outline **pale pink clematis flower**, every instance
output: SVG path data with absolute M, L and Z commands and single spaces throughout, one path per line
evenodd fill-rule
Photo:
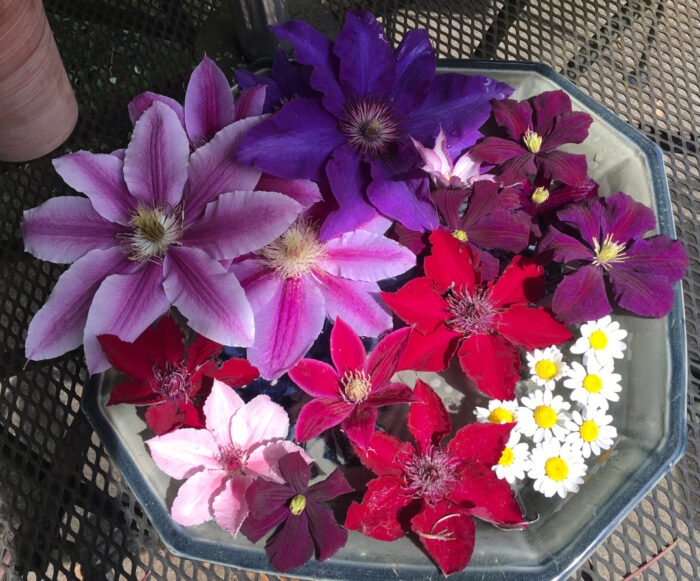
M 259 395 L 246 404 L 233 389 L 216 379 L 204 406 L 206 429 L 182 428 L 146 441 L 153 459 L 160 469 L 173 478 L 186 480 L 180 488 L 170 510 L 175 521 L 186 526 L 197 525 L 213 519 L 223 528 L 235 536 L 249 512 L 245 496 L 247 488 L 255 479 L 261 478 L 282 484 L 286 482 L 279 472 L 278 460 L 289 453 L 298 452 L 310 463 L 310 459 L 300 447 L 286 439 L 289 427 L 289 419 L 285 410 L 265 395 Z
M 430 175 L 437 188 L 444 188 L 463 189 L 471 186 L 474 182 L 483 180 L 494 181 L 494 176 L 489 174 L 482 174 L 480 170 L 481 162 L 474 160 L 466 153 L 457 159 L 456 163 L 453 162 L 447 149 L 445 133 L 441 129 L 436 139 L 435 145 L 432 149 L 426 147 L 419 142 L 412 138 L 412 142 L 426 164 L 421 168 Z

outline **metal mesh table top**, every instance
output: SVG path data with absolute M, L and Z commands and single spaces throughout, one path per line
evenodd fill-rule
M 218 0 L 44 0 L 44 5 L 80 105 L 79 125 L 67 143 L 50 155 L 27 164 L 0 164 L 0 524 L 0 580 L 136 580 L 151 572 L 151 579 L 194 580 L 266 579 L 260 574 L 177 558 L 166 550 L 113 462 L 80 411 L 80 398 L 87 375 L 80 349 L 49 362 L 25 362 L 23 346 L 29 319 L 46 300 L 63 267 L 35 260 L 23 251 L 20 229 L 22 212 L 68 190 L 52 168 L 51 158 L 80 148 L 104 153 L 125 145 L 131 128 L 126 107 L 131 97 L 147 89 L 181 99 L 189 73 L 205 52 L 229 72 L 238 61 L 228 5 Z M 395 43 L 408 28 L 427 27 L 440 57 L 524 60 L 547 63 L 662 147 L 678 233 L 692 260 L 684 284 L 690 369 L 687 454 L 576 573 L 575 579 L 621 579 L 677 540 L 674 548 L 639 575 L 639 579 L 700 579 L 700 470 L 700 352 L 697 313 L 700 308 L 700 229 L 698 225 L 700 174 L 698 158 L 700 83 L 697 66 L 700 49 L 700 8 L 695 0 L 629 0 L 616 2 L 559 0 L 382 0 L 363 2 L 351 0 L 300 0 L 291 6 L 293 17 L 325 12 L 324 23 L 342 19 L 346 10 L 365 7 L 380 17 Z

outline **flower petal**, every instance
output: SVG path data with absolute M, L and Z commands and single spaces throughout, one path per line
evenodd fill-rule
M 188 417 L 186 411 L 188 406 L 192 418 L 197 418 L 197 409 L 188 401 L 183 407 L 181 411 L 173 400 L 166 400 L 156 405 L 149 406 L 144 415 L 146 423 L 150 430 L 157 436 L 165 434 L 176 428 L 181 427 L 186 424 Z M 197 421 L 194 425 L 189 425 L 188 427 L 202 428 Z M 194 410 L 194 415 L 191 414 Z
M 280 472 L 286 482 L 295 490 L 299 493 L 305 494 L 311 477 L 311 468 L 308 462 L 299 453 L 294 454 L 289 454 L 280 460 Z
M 330 335 L 330 355 L 337 372 L 336 378 L 341 377 L 348 372 L 365 369 L 367 356 L 366 351 L 360 338 L 351 327 L 340 318 L 337 318 Z
M 590 126 L 593 120 L 591 116 L 582 112 L 565 112 L 556 117 L 553 129 L 550 133 L 544 135 L 541 146 L 542 150 L 548 150 L 553 149 L 567 143 L 581 143 L 587 138 Z
M 425 99 L 431 82 L 435 75 L 436 60 L 435 53 L 429 38 L 427 30 L 423 29 L 406 31 L 395 53 L 396 64 L 395 81 L 392 88 L 391 101 L 399 114 L 404 114 L 416 107 Z
M 410 327 L 405 327 L 388 334 L 382 338 L 370 354 L 367 361 L 367 370 L 373 391 L 386 385 L 397 371 L 400 362 L 407 347 L 409 336 L 412 331 Z
M 543 258 L 565 263 L 577 260 L 591 260 L 594 256 L 593 251 L 575 238 L 561 232 L 552 226 L 549 226 L 545 234 L 537 247 L 537 255 Z
M 219 368 L 215 361 L 208 361 L 201 369 L 202 374 L 206 376 L 220 381 L 232 387 L 241 387 L 250 383 L 259 377 L 259 371 L 245 359 L 239 358 L 230 358 L 222 363 Z
M 469 464 L 474 463 L 482 464 L 489 468 L 498 463 L 509 438 L 511 432 L 515 425 L 514 423 L 494 424 L 488 423 L 473 423 L 459 429 L 452 440 L 448 443 L 447 449 L 450 455 L 458 458 L 465 463 Z
M 558 150 L 549 151 L 540 153 L 535 156 L 535 163 L 542 176 L 549 179 L 558 180 L 566 184 L 573 185 L 580 185 L 587 177 L 587 164 L 585 155 L 568 153 Z
M 265 517 L 267 513 L 274 511 L 283 506 L 297 493 L 295 489 L 287 484 L 283 484 L 267 481 L 263 479 L 258 479 L 246 490 L 246 498 L 248 502 L 250 516 L 255 519 L 261 519 Z
M 118 245 L 117 235 L 125 231 L 124 227 L 109 221 L 96 212 L 88 199 L 75 196 L 64 196 L 47 200 L 41 206 L 25 211 L 22 224 L 22 235 L 24 239 L 25 250 L 38 258 L 56 263 L 73 263 L 93 249 L 108 249 Z
M 187 478 L 202 470 L 220 471 L 220 466 L 216 457 L 219 453 L 219 449 L 212 435 L 206 430 L 201 430 L 190 428 L 183 428 L 161 436 L 157 436 L 146 441 L 153 459 L 160 469 L 173 478 L 178 479 Z
M 390 541 L 398 539 L 404 535 L 405 531 L 398 519 L 398 512 L 415 499 L 401 493 L 400 483 L 397 477 L 391 476 L 385 476 L 370 481 L 367 485 L 367 490 L 361 504 L 353 502 L 348 509 L 345 524 L 346 529 L 359 531 L 366 536 L 379 540 Z
M 351 442 L 356 446 L 364 450 L 366 450 L 374 432 L 378 415 L 376 407 L 365 405 L 356 405 L 352 413 L 342 421 L 342 428 Z
M 431 233 L 430 238 L 432 249 L 431 255 L 425 258 L 424 263 L 425 274 L 436 283 L 436 292 L 443 293 L 450 287 L 465 288 L 471 294 L 479 282 L 476 275 L 474 262 L 475 258 L 473 253 L 469 247 L 453 236 L 451 232 L 444 230 L 436 230 Z
M 533 129 L 532 120 L 533 113 L 532 108 L 527 100 L 519 102 L 511 99 L 504 99 L 502 100 L 493 100 L 492 105 L 494 118 L 499 126 L 504 128 L 509 137 L 515 142 L 519 142 L 528 129 Z
M 336 468 L 325 480 L 320 481 L 309 487 L 305 495 L 307 498 L 315 503 L 320 502 L 327 502 L 334 499 L 339 496 L 355 491 L 354 487 L 347 481 L 340 468 Z
M 263 173 L 260 178 L 256 187 L 256 191 L 271 192 L 278 192 L 288 196 L 306 208 L 307 208 L 323 199 L 317 184 L 310 180 L 302 179 L 286 179 Z
M 334 399 L 318 398 L 312 400 L 304 405 L 299 413 L 295 430 L 295 439 L 299 442 L 305 442 L 319 435 L 328 429 L 339 424 L 352 413 L 354 406 L 340 399 Z
M 244 521 L 248 515 L 248 504 L 246 498 L 246 492 L 253 479 L 252 477 L 239 474 L 228 479 L 223 490 L 214 499 L 212 505 L 212 510 L 214 518 L 219 526 L 223 529 L 227 531 L 235 537 Z
M 259 476 L 273 482 L 280 483 L 289 482 L 288 478 L 284 476 L 280 467 L 279 463 L 285 458 L 295 455 L 301 456 L 304 461 L 310 464 L 312 461 L 305 451 L 296 444 L 289 440 L 277 440 L 258 447 L 253 449 L 248 458 L 246 466 L 249 473 Z
M 388 383 L 380 388 L 372 391 L 366 402 L 367 405 L 371 405 L 376 407 L 398 403 L 412 403 L 419 400 L 410 387 L 401 383 Z
M 257 258 L 252 258 L 230 264 L 229 270 L 234 273 L 245 290 L 248 299 L 255 313 L 259 312 L 272 298 L 279 287 L 284 285 L 284 281 L 276 276 L 275 271 L 267 267 L 264 261 Z
M 416 330 L 411 333 L 407 347 L 400 365 L 400 370 L 433 371 L 442 371 L 446 369 L 459 345 L 462 335 L 442 325 L 430 332 L 423 334 Z
M 496 211 L 484 217 L 467 230 L 469 241 L 481 247 L 489 249 L 501 249 L 511 252 L 518 253 L 528 247 L 531 225 L 531 218 L 524 212 Z
M 544 269 L 531 258 L 519 255 L 514 257 L 501 276 L 492 287 L 490 297 L 493 306 L 497 308 L 516 303 L 536 303 L 541 298 L 544 287 Z
M 136 96 L 128 105 L 128 110 L 131 122 L 135 124 L 147 109 L 156 101 L 163 103 L 172 109 L 176 114 L 183 128 L 185 127 L 185 122 L 184 109 L 180 103 L 169 97 L 148 91 Z
M 201 524 L 212 519 L 212 503 L 215 497 L 225 486 L 227 477 L 225 472 L 218 470 L 204 470 L 193 475 L 181 485 L 171 507 L 171 513 L 174 520 L 183 526 L 192 526 Z
M 214 380 L 211 391 L 204 404 L 203 409 L 206 420 L 206 428 L 214 437 L 218 446 L 223 447 L 228 446 L 232 443 L 231 438 L 231 426 L 232 420 L 239 410 L 243 408 L 245 404 L 235 390 L 219 381 Z
M 430 333 L 450 318 L 447 302 L 435 288 L 433 280 L 427 277 L 419 277 L 410 280 L 397 291 L 393 293 L 381 292 L 383 299 L 397 316 L 409 325 L 413 325 L 418 332 L 425 333 Z
M 471 514 L 487 521 L 503 525 L 517 525 L 523 522 L 522 510 L 516 499 L 513 491 L 507 481 L 498 478 L 496 474 L 491 468 L 480 463 L 472 463 L 466 465 L 460 476 L 461 480 L 453 494 L 453 498 L 463 503 L 467 502 L 474 505 L 470 510 Z
M 652 210 L 643 204 L 635 201 L 628 195 L 623 192 L 618 192 L 604 199 L 604 207 L 601 213 L 602 235 L 611 234 L 614 240 L 624 244 L 630 240 L 641 236 L 656 227 L 656 219 Z
M 131 194 L 148 207 L 156 207 L 163 204 L 173 206 L 180 202 L 187 177 L 187 169 L 190 152 L 189 143 L 185 131 L 173 110 L 157 100 L 139 119 L 135 124 L 131 141 L 125 153 L 124 166 L 124 179 Z
M 162 395 L 154 391 L 149 382 L 142 380 L 134 380 L 120 383 L 111 389 L 109 399 L 106 405 L 110 406 L 125 403 L 135 405 L 148 405 L 156 403 L 163 399 Z M 112 336 L 102 336 L 105 337 L 114 337 Z
M 234 274 L 226 272 L 222 266 L 203 251 L 193 248 L 170 247 L 163 264 L 163 287 L 168 298 L 188 320 L 189 326 L 195 331 L 206 337 L 223 345 L 247 346 L 253 343 L 254 322 L 252 310 L 239 283 Z
M 452 430 L 450 417 L 439 395 L 426 383 L 418 379 L 415 386 L 415 395 L 421 400 L 412 404 L 408 413 L 407 421 L 408 429 L 416 442 L 420 453 L 425 453 L 431 446 L 439 446 L 441 442 Z
M 307 503 L 305 511 L 308 517 L 310 534 L 313 539 L 317 549 L 317 557 L 319 562 L 323 562 L 332 556 L 347 543 L 348 534 L 347 530 L 336 522 L 333 512 L 329 508 L 317 503 Z
M 367 195 L 371 203 L 383 214 L 401 223 L 409 229 L 418 231 L 435 229 L 439 224 L 439 220 L 435 207 L 430 198 L 428 178 L 424 175 L 406 176 L 399 175 L 389 178 L 375 178 L 367 188 Z M 374 167 L 381 162 L 374 161 Z
M 290 515 L 281 526 L 268 540 L 266 544 L 266 551 L 271 564 L 280 572 L 284 572 L 302 565 L 312 557 L 314 552 L 314 544 L 310 534 L 307 514 L 304 510 L 298 516 Z
M 499 165 L 510 160 L 525 156 L 531 159 L 531 154 L 520 144 L 504 138 L 496 137 L 485 137 L 469 150 L 469 155 L 476 159 Z M 534 162 L 531 173 L 534 173 Z
M 661 272 L 654 274 L 636 271 L 626 268 L 619 268 L 619 264 L 608 273 L 617 304 L 622 307 L 637 314 L 649 317 L 660 318 L 667 314 L 673 306 L 675 295 L 675 291 L 672 285 Z
M 558 318 L 568 324 L 582 323 L 591 320 L 597 320 L 609 314 L 612 310 L 607 295 L 605 282 L 600 267 L 588 264 L 581 267 L 575 271 L 565 276 L 557 286 L 552 299 L 552 309 Z
M 544 136 L 550 132 L 558 116 L 565 113 L 571 112 L 572 107 L 570 98 L 563 90 L 559 89 L 541 93 L 532 98 L 532 103 L 535 113 L 536 122 L 533 128 L 540 136 Z
M 196 144 L 201 144 L 211 139 L 215 133 L 234 121 L 234 99 L 226 76 L 212 60 L 205 56 L 192 73 L 187 88 L 184 106 L 185 124 L 190 141 Z
M 291 380 L 306 393 L 314 397 L 331 398 L 340 394 L 340 389 L 338 375 L 334 369 L 328 364 L 324 362 L 311 359 L 302 359 L 288 372 Z
M 289 429 L 289 417 L 283 407 L 275 403 L 266 395 L 258 395 L 237 411 L 235 417 L 231 422 L 231 441 L 246 450 L 268 441 L 287 437 Z
M 263 114 L 268 88 L 266 85 L 261 84 L 243 90 L 236 100 L 234 108 L 234 116 L 233 121 L 237 121 L 245 118 L 258 116 Z
M 124 180 L 123 161 L 114 155 L 104 154 L 96 154 L 85 151 L 79 151 L 54 159 L 52 163 L 57 172 L 69 186 L 77 191 L 86 195 L 90 200 L 94 209 L 107 220 L 124 225 L 128 224 L 131 212 L 135 209 L 137 202 L 128 190 Z
M 371 470 L 378 476 L 386 476 L 391 475 L 399 477 L 403 474 L 403 469 L 395 462 L 400 455 L 406 455 L 411 456 L 415 454 L 415 449 L 410 443 L 401 441 L 396 437 L 381 431 L 375 431 L 367 450 L 354 449 L 363 465 Z
M 271 530 L 276 527 L 291 515 L 289 508 L 283 505 L 269 510 L 269 512 L 254 517 L 250 514 L 243 523 L 240 530 L 252 543 L 256 543 L 266 535 Z M 251 493 L 250 491 L 257 488 L 257 484 L 261 486 L 268 484 L 261 480 L 257 480 L 247 489 L 246 500 L 250 499 Z
M 500 315 L 499 333 L 515 344 L 523 347 L 527 350 L 542 349 L 552 345 L 557 345 L 571 339 L 572 335 L 564 324 L 558 322 L 549 310 L 541 308 L 529 308 L 521 304 L 515 304 L 504 310 Z
M 461 367 L 467 376 L 475 382 L 477 389 L 489 397 L 494 399 L 509 400 L 515 398 L 514 390 L 516 382 L 520 379 L 520 359 L 518 351 L 509 341 L 498 335 L 491 335 L 482 334 L 468 336 L 463 342 L 459 350 L 458 355 Z

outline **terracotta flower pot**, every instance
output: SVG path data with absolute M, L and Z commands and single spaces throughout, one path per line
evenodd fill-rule
M 0 160 L 14 162 L 31 160 L 47 154 L 61 144 L 71 133 L 77 120 L 78 111 L 77 104 L 40 0 L 0 0 Z

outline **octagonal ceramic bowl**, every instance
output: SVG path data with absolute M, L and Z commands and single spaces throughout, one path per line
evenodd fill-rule
M 620 314 L 615 317 L 629 333 L 626 357 L 616 368 L 623 376 L 621 401 L 611 406 L 619 436 L 611 452 L 595 465 L 578 493 L 565 498 L 546 499 L 526 487 L 518 492 L 527 515 L 536 521 L 526 530 L 503 530 L 478 522 L 475 551 L 467 569 L 450 577 L 465 580 L 487 579 L 532 580 L 565 578 L 583 561 L 682 455 L 685 449 L 686 353 L 682 296 L 679 284 L 675 285 L 676 303 L 669 315 L 659 321 Z M 524 99 L 544 91 L 561 88 L 571 96 L 574 109 L 584 110 L 595 119 L 585 144 L 568 146 L 569 151 L 587 154 L 590 176 L 600 184 L 600 194 L 607 195 L 622 190 L 655 210 L 659 233 L 675 236 L 661 151 L 651 142 L 547 66 L 526 63 L 442 61 L 440 71 L 487 75 L 516 88 L 513 98 Z M 254 547 L 241 534 L 235 539 L 212 522 L 193 527 L 181 527 L 170 518 L 168 508 L 179 485 L 161 472 L 151 460 L 143 440 L 151 436 L 138 409 L 127 405 L 104 407 L 116 377 L 111 373 L 92 378 L 82 400 L 83 409 L 163 539 L 173 552 L 186 557 L 262 571 L 272 571 L 261 543 Z M 327 579 L 443 579 L 442 574 L 409 537 L 390 543 L 370 539 L 351 531 L 348 544 L 324 564 L 313 560 L 288 574 L 295 577 Z M 484 401 L 460 384 L 460 375 L 449 371 L 424 377 L 440 392 L 457 427 L 472 420 L 472 408 Z M 325 473 L 331 472 L 337 450 L 328 450 L 328 442 L 318 439 L 307 448 Z M 403 411 L 381 415 L 380 421 L 385 428 L 403 425 Z M 410 384 L 415 377 L 403 377 Z

